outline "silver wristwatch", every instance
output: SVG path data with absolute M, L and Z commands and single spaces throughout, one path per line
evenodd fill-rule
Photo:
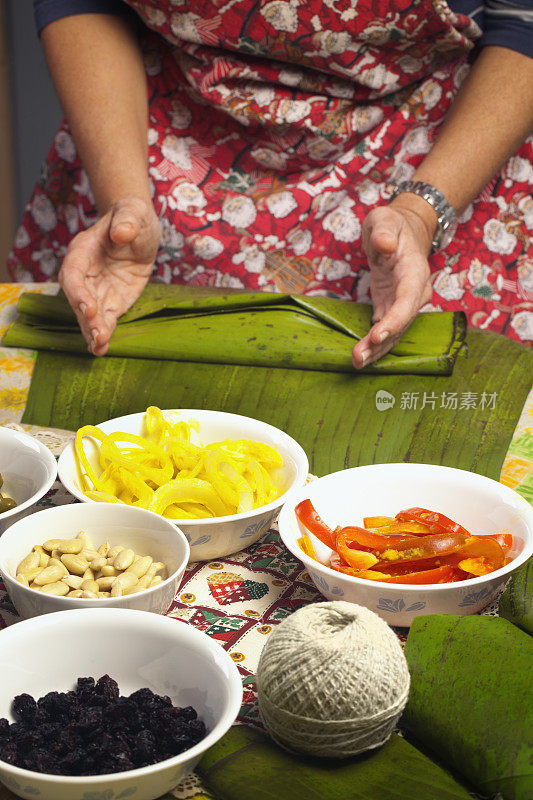
M 429 184 L 419 181 L 406 181 L 397 184 L 391 197 L 389 203 L 401 193 L 412 193 L 421 197 L 429 203 L 435 210 L 437 214 L 437 228 L 432 243 L 432 252 L 435 252 L 449 244 L 454 234 L 457 227 L 457 219 L 456 212 L 442 193 L 435 187 Z

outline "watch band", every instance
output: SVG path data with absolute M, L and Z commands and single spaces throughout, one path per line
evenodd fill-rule
M 455 211 L 446 198 L 437 188 L 429 184 L 419 181 L 412 181 L 408 180 L 396 185 L 396 186 L 389 200 L 389 203 L 401 193 L 412 193 L 421 197 L 433 207 L 437 214 L 437 228 L 432 243 L 432 252 L 436 251 L 446 244 L 448 244 L 455 229 L 457 221 L 457 216 Z M 447 232 L 448 236 L 444 237 Z

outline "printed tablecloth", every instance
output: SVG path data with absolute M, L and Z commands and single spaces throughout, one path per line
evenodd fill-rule
M 190 565 L 168 614 L 193 625 L 219 641 L 238 666 L 243 680 L 244 698 L 239 720 L 251 724 L 257 724 L 257 709 L 254 676 L 262 648 L 274 626 L 304 604 L 322 599 L 305 568 L 282 546 L 275 524 L 261 540 L 242 551 L 224 559 Z M 0 347 L 0 425 L 24 429 L 44 442 L 57 456 L 73 436 L 71 432 L 20 425 L 32 373 L 35 356 L 31 351 Z M 533 392 L 530 392 L 503 466 L 500 480 L 533 502 Z M 57 285 L 52 284 L 0 285 L 0 338 L 15 316 L 18 297 L 24 291 L 41 291 L 51 294 L 57 292 Z M 38 504 L 40 508 L 76 501 L 58 482 Z M 19 619 L 0 583 L 0 629 Z M 190 776 L 171 794 L 177 798 L 200 797 L 200 788 L 195 776 Z M 401 640 L 405 638 L 405 632 L 397 629 Z M 493 606 L 484 613 L 495 613 Z

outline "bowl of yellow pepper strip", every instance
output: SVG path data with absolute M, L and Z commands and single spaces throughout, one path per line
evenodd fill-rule
M 300 445 L 282 431 L 264 422 L 234 414 L 199 409 L 163 410 L 152 406 L 144 412 L 116 418 L 94 426 L 86 425 L 77 432 L 74 442 L 64 450 L 59 460 L 59 477 L 66 489 L 83 502 L 120 503 L 144 508 L 169 519 L 185 533 L 190 544 L 192 561 L 217 559 L 237 551 L 256 541 L 267 531 L 284 502 L 306 482 L 309 461 Z

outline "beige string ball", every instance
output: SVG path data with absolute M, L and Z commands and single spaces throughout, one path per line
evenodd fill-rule
M 384 744 L 391 734 L 407 702 L 410 680 L 407 663 L 398 639 L 386 622 L 367 608 L 341 601 L 312 604 L 297 611 L 277 626 L 263 649 L 258 668 L 257 679 L 259 711 L 265 727 L 275 741 L 287 749 L 324 757 L 345 758 Z

